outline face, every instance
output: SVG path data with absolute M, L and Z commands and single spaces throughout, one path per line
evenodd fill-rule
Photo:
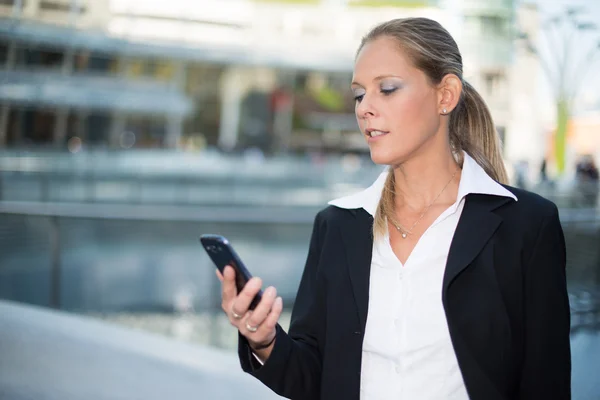
M 393 38 L 381 37 L 366 44 L 361 50 L 356 59 L 352 87 L 356 102 L 355 111 L 360 129 L 368 143 L 372 159 L 376 164 L 399 165 L 427 147 L 441 131 L 440 104 L 441 99 L 439 91 L 423 72 L 414 67 L 398 47 Z

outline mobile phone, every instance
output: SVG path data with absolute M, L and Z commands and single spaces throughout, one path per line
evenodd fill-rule
M 221 273 L 223 273 L 225 266 L 229 265 L 235 269 L 235 275 L 236 285 L 238 293 L 243 289 L 245 285 L 252 277 L 252 276 L 228 240 L 222 236 L 214 234 L 203 234 L 200 238 L 200 242 L 209 256 Z M 262 297 L 262 290 L 256 294 L 249 307 L 250 311 L 255 308 Z

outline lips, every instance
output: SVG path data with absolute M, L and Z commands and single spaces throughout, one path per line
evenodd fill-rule
M 375 129 L 366 129 L 365 132 L 369 137 L 374 138 L 379 137 L 385 135 L 389 133 L 388 131 L 379 130 Z

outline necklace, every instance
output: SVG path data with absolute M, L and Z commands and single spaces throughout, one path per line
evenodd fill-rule
M 392 221 L 392 223 L 396 229 L 400 232 L 403 239 L 407 237 L 424 216 L 432 205 L 433 205 L 445 190 L 452 181 L 459 170 L 457 169 L 453 174 L 450 179 L 440 192 L 434 199 L 425 209 L 420 216 L 416 221 L 411 227 L 411 228 L 407 230 L 400 225 Z

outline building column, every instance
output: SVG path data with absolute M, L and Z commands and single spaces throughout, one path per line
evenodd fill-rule
M 69 113 L 69 108 L 60 108 L 57 112 L 53 138 L 53 142 L 56 147 L 62 147 L 65 145 L 65 141 L 67 134 L 67 129 Z M 68 76 L 72 73 L 74 61 L 74 49 L 70 48 L 66 48 L 64 53 L 62 66 L 61 69 L 62 76 Z
M 228 150 L 234 149 L 237 143 L 239 134 L 239 127 L 241 116 L 241 102 L 246 91 L 245 87 L 247 84 L 242 71 L 235 67 L 231 67 L 224 72 L 221 82 L 221 114 L 220 118 L 218 143 L 219 147 Z
M 114 149 L 119 147 L 120 141 L 121 136 L 125 130 L 126 124 L 126 116 L 124 113 L 116 111 L 113 115 L 111 122 L 111 126 L 109 132 L 109 136 L 108 141 L 109 147 Z
M 75 131 L 76 129 L 75 136 L 76 136 L 84 142 L 87 137 L 87 119 L 89 115 L 89 112 L 84 110 L 80 110 L 77 114 Z
M 294 98 L 296 83 L 296 73 L 290 70 L 283 78 L 284 82 L 281 86 L 284 91 L 284 97 L 277 102 L 274 109 L 273 122 L 274 140 L 276 150 L 287 152 L 290 147 L 293 131 L 293 120 Z
M 66 108 L 61 108 L 57 110 L 53 136 L 53 142 L 56 147 L 64 147 L 67 131 L 67 126 L 69 114 L 69 110 Z
M 40 1 L 38 0 L 33 0 L 35 1 L 29 0 L 30 1 L 21 0 L 24 6 L 22 9 L 22 15 L 26 18 L 31 19 L 29 18 L 34 18 L 38 13 L 39 9 L 39 5 Z
M 108 132 L 108 148 L 115 149 L 120 147 L 120 136 L 124 133 L 126 126 L 127 118 L 125 113 L 119 110 L 114 110 L 111 114 L 110 128 Z M 117 59 L 118 65 L 117 77 L 122 78 L 127 78 L 127 71 L 130 64 L 130 59 L 126 57 Z
M 168 114 L 167 117 L 165 137 L 164 146 L 168 148 L 177 148 L 181 139 L 183 131 L 183 116 L 180 114 Z M 185 93 L 185 86 L 187 70 L 184 62 L 180 61 L 175 64 L 174 76 L 171 82 L 171 91 Z
M 15 0 L 13 4 L 11 17 L 15 19 L 21 19 L 24 9 L 24 0 Z
M 182 135 L 183 123 L 183 117 L 180 115 L 175 115 L 171 114 L 167 116 L 166 127 L 166 133 L 164 145 L 167 148 L 177 148 Z

